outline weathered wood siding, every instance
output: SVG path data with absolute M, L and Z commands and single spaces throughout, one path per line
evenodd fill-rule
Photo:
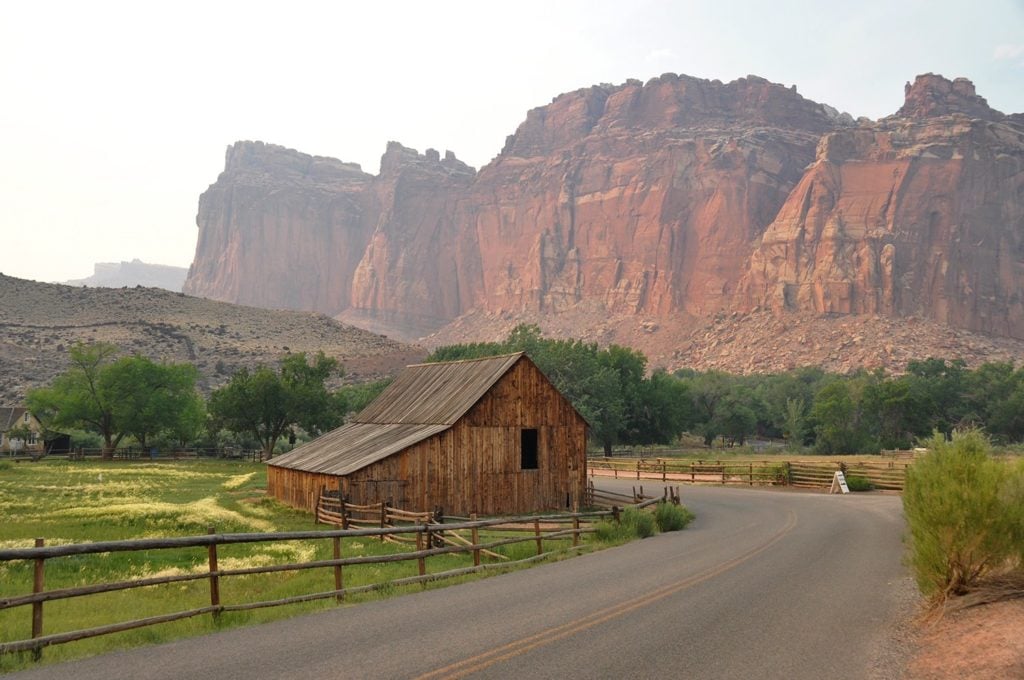
M 582 502 L 586 481 L 586 423 L 540 371 L 529 360 L 520 360 L 450 429 L 339 479 L 342 491 L 352 503 L 365 504 L 386 501 L 397 507 L 413 510 L 431 510 L 440 506 L 447 514 L 507 514 L 570 508 Z M 338 488 L 338 480 L 330 476 L 269 467 L 268 492 L 291 506 L 313 510 L 321 487 Z M 520 432 L 524 427 L 538 430 L 538 469 L 521 470 Z
M 338 489 L 338 480 L 336 476 L 272 466 L 267 466 L 268 483 L 267 494 L 285 504 L 296 508 L 315 512 L 318 499 L 322 489 L 326 487 L 331 490 Z
M 377 463 L 350 474 L 342 479 L 342 491 L 355 503 L 374 503 L 383 500 L 411 510 L 431 510 L 439 506 L 447 513 L 461 515 L 476 512 L 482 514 L 504 514 L 561 509 L 581 503 L 586 483 L 586 423 L 532 362 L 522 360 L 512 367 L 470 411 L 448 430 Z M 538 429 L 538 470 L 521 470 L 520 431 L 524 428 Z

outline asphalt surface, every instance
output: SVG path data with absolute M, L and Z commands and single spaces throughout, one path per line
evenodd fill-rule
M 456 586 L 325 611 L 281 621 L 25 671 L 9 678 L 73 678 L 77 680 L 213 678 L 220 680 L 267 678 L 641 678 L 879 678 L 878 661 L 899 618 L 899 591 L 907 579 L 901 563 L 903 523 L 899 496 L 868 494 L 837 496 L 749 489 L 682 487 L 683 500 L 698 516 L 686 531 L 659 535 L 613 549 Z M 598 479 L 599 488 L 629 488 L 629 482 Z

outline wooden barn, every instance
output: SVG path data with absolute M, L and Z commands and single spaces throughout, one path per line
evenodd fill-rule
M 582 503 L 586 480 L 586 421 L 526 355 L 518 353 L 475 360 L 420 364 L 407 367 L 384 392 L 349 423 L 268 462 L 268 493 L 288 505 L 314 512 L 321 489 L 339 490 L 349 503 L 366 504 L 382 502 L 411 511 L 442 509 L 449 514 L 503 515 L 570 508 Z

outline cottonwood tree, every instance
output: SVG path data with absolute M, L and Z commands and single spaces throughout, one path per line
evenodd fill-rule
M 125 436 L 134 436 L 142 446 L 146 446 L 149 437 L 174 427 L 186 409 L 192 408 L 199 397 L 195 390 L 196 369 L 188 364 L 159 364 L 139 355 L 117 358 L 118 348 L 110 343 L 79 344 L 69 350 L 70 368 L 55 379 L 49 387 L 30 391 L 26 398 L 29 407 L 47 429 L 72 428 L 96 432 L 103 439 L 102 456 L 109 459 Z
M 293 433 L 293 428 L 298 427 L 313 435 L 337 426 L 342 415 L 336 407 L 336 401 L 328 391 L 324 382 L 339 370 L 338 361 L 319 352 L 310 364 L 305 353 L 292 354 L 283 359 L 279 372 L 262 365 L 251 371 L 244 368 L 235 373 L 229 383 L 211 394 L 208 409 L 213 422 L 221 428 L 232 432 L 250 434 L 256 439 L 267 456 L 272 455 L 277 442 L 286 434 Z

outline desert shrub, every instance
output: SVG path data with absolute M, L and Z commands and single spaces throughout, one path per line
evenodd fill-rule
M 659 531 L 664 532 L 683 530 L 694 518 L 694 515 L 684 506 L 666 502 L 661 502 L 656 505 L 654 514 L 654 518 Z
M 986 576 L 1021 568 L 1024 556 L 1024 466 L 1008 464 L 991 458 L 989 440 L 978 429 L 954 433 L 951 442 L 938 433 L 928 443 L 929 452 L 907 470 L 903 502 L 910 533 L 909 562 L 921 592 L 937 603 L 951 596 L 964 594 L 977 587 Z
M 846 477 L 847 485 L 850 490 L 854 492 L 871 491 L 876 487 L 867 479 L 859 476 L 854 475 Z
M 595 534 L 598 540 L 608 543 L 622 543 L 638 538 L 645 538 L 656 534 L 656 524 L 654 516 L 648 512 L 629 507 L 623 510 L 620 515 L 620 522 L 616 523 L 613 519 L 600 522 L 595 526 Z
M 631 534 L 639 538 L 644 538 L 652 536 L 656 533 L 657 527 L 654 516 L 649 512 L 632 508 L 627 508 L 622 515 L 622 523 L 630 528 Z

